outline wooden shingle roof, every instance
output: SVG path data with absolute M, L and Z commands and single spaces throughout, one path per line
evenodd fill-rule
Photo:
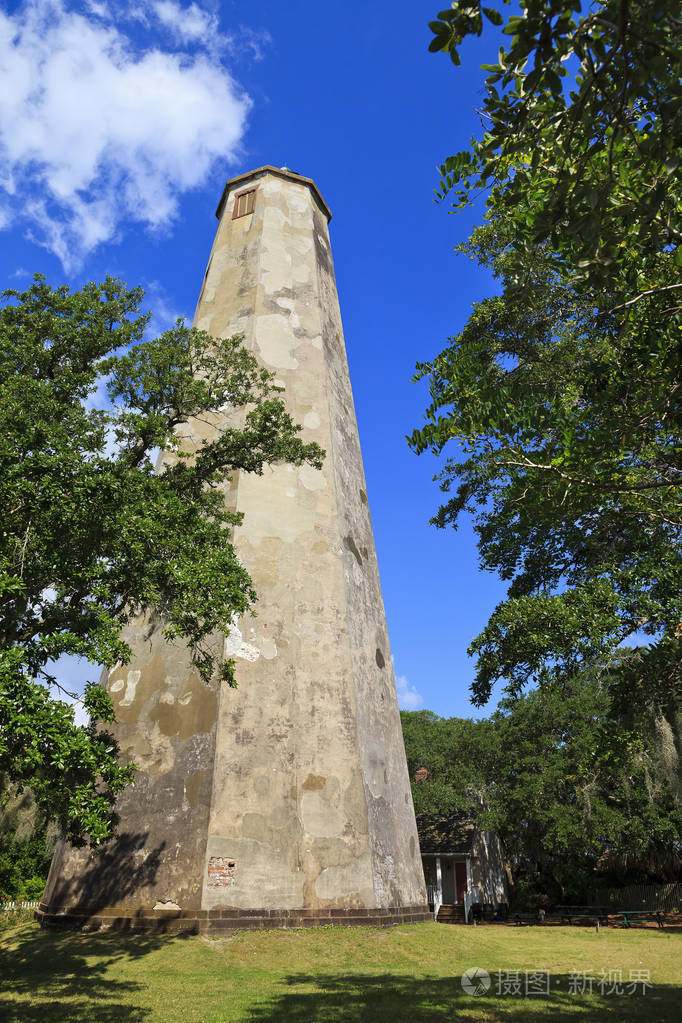
M 430 853 L 471 855 L 472 843 L 476 828 L 472 817 L 461 810 L 452 814 L 439 816 L 423 815 L 416 815 L 417 826 L 422 856 Z

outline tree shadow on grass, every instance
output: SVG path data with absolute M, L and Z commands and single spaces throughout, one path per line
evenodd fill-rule
M 497 994 L 497 973 L 490 969 L 491 987 L 483 996 L 468 995 L 462 990 L 461 976 L 416 978 L 389 974 L 292 974 L 282 981 L 288 987 L 275 998 L 254 1008 L 248 1018 L 248 1023 L 470 1023 L 495 1023 L 517 1019 L 523 1023 L 554 1023 L 557 1017 L 568 1016 L 587 1019 L 592 1023 L 647 1021 L 679 1023 L 681 987 L 670 985 L 653 985 L 643 995 L 640 983 L 637 993 L 629 994 L 626 974 L 622 994 L 600 992 L 595 980 L 592 993 L 572 993 L 569 975 L 551 975 L 551 994 L 524 995 L 525 976 L 521 973 L 521 994 Z
M 57 933 L 43 931 L 36 925 L 27 925 L 5 933 L 0 948 L 0 1019 L 5 1023 L 91 1023 L 143 1023 L 151 1017 L 152 1010 L 138 1005 L 145 985 L 134 981 L 117 979 L 106 974 L 110 967 L 120 961 L 138 959 L 171 941 L 185 940 L 183 935 L 167 936 L 131 935 L 63 932 Z

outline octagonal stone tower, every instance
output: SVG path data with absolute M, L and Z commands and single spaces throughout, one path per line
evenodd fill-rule
M 235 928 L 343 922 L 383 924 L 429 918 L 334 275 L 328 229 L 330 213 L 313 181 L 285 169 L 267 166 L 228 181 L 217 211 L 219 224 L 196 311 L 195 325 L 218 337 L 240 333 L 262 364 L 277 375 L 293 418 L 304 425 L 304 440 L 317 440 L 327 453 L 323 468 L 274 466 L 261 478 L 236 473 L 225 499 L 245 514 L 235 537 L 237 549 L 258 590 L 257 617 L 244 619 L 224 641 L 226 652 L 237 661 L 238 690 L 203 685 L 184 646 L 166 642 L 157 623 L 141 621 L 125 635 L 135 654 L 130 666 L 112 671 L 107 683 L 116 707 L 121 751 L 140 765 L 136 785 L 120 799 L 121 826 L 118 839 L 99 855 L 61 845 L 56 851 L 39 916 L 44 923 L 218 931 Z M 194 422 L 186 443 L 199 444 L 208 427 Z

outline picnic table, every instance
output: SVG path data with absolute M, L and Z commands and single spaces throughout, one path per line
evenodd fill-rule
M 606 908 L 599 906 L 566 906 L 557 906 L 554 915 L 559 916 L 562 923 L 567 922 L 570 926 L 574 920 L 579 920 L 583 919 L 594 920 L 608 924 L 608 914 Z
M 664 911 L 637 909 L 639 910 L 623 910 L 613 913 L 612 916 L 622 918 L 622 926 L 630 929 L 633 919 L 635 923 L 639 919 L 652 919 L 656 920 L 659 929 L 664 929 L 665 915 Z

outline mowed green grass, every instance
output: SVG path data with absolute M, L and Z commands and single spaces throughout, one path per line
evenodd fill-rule
M 676 1021 L 682 1020 L 682 934 L 643 928 L 630 930 L 557 927 L 472 927 L 419 924 L 386 930 L 331 928 L 278 932 L 239 933 L 228 938 L 123 936 L 115 934 L 46 933 L 30 922 L 0 932 L 0 1021 L 26 1023 L 60 1021 L 205 1021 L 209 1023 L 444 1023 L 448 1021 L 554 1021 L 558 1016 L 587 1021 Z M 481 967 L 491 975 L 491 989 L 480 998 L 463 992 L 460 975 L 469 967 Z M 551 971 L 551 994 L 525 995 L 525 971 Z M 651 987 L 645 993 L 627 994 L 630 971 L 649 970 Z M 603 971 L 622 974 L 624 993 L 600 991 L 597 982 Z M 570 975 L 577 973 L 594 976 L 593 993 L 570 993 Z M 497 993 L 498 980 L 513 990 L 513 974 L 519 972 L 522 994 Z

